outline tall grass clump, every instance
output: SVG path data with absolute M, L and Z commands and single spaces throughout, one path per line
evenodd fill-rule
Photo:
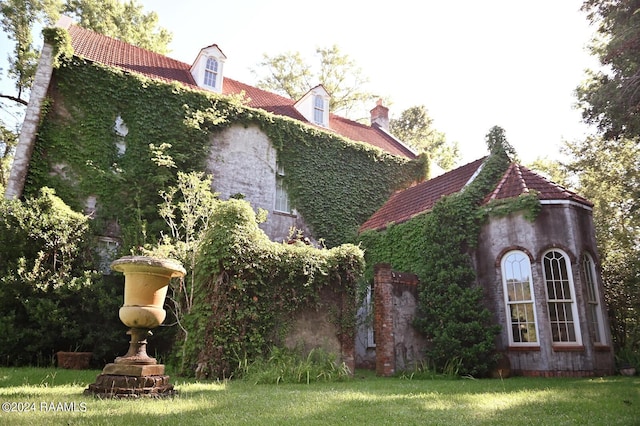
M 239 371 L 243 380 L 256 384 L 307 383 L 325 381 L 340 381 L 350 378 L 351 372 L 344 362 L 339 363 L 334 354 L 320 348 L 311 349 L 306 356 L 300 350 L 272 347 L 267 356 L 260 357 L 251 362 L 241 359 Z

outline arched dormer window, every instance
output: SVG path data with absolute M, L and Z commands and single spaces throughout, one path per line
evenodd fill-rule
M 314 123 L 320 125 L 325 126 L 324 120 L 325 104 L 323 97 L 319 95 L 314 95 Z
M 578 319 L 575 291 L 571 270 L 571 265 L 567 255 L 559 250 L 555 249 L 544 254 L 542 262 L 546 290 L 550 324 L 553 343 L 582 345 L 580 331 L 580 323 Z
M 515 250 L 507 253 L 501 258 L 501 267 L 507 318 L 510 320 L 509 335 L 509 344 L 515 346 L 539 346 L 537 329 L 538 331 L 530 261 L 528 256 L 524 252 Z
M 215 58 L 209 57 L 206 62 L 204 80 L 204 84 L 209 87 L 216 88 L 216 85 L 218 73 L 218 62 Z

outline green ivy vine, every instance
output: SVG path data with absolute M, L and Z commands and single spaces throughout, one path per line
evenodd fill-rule
M 419 310 L 415 325 L 430 341 L 426 354 L 430 362 L 441 372 L 456 364 L 460 373 L 481 376 L 487 375 L 495 362 L 494 339 L 501 327 L 493 323 L 492 314 L 485 306 L 483 290 L 477 283 L 472 261 L 472 254 L 477 242 L 481 226 L 490 216 L 508 214 L 515 211 L 525 211 L 528 218 L 533 220 L 539 209 L 539 203 L 534 193 L 519 198 L 492 203 L 487 206 L 482 205 L 484 199 L 508 168 L 513 151 L 506 141 L 502 128 L 494 127 L 486 137 L 490 153 L 477 177 L 460 192 L 441 198 L 431 210 L 404 223 L 392 225 L 382 231 L 368 231 L 359 236 L 366 254 L 367 268 L 366 277 L 371 281 L 373 274 L 372 269 L 375 264 L 383 262 L 390 263 L 394 269 L 416 273 L 420 279 L 419 292 Z
M 210 225 L 196 260 L 196 291 L 193 308 L 185 317 L 183 324 L 188 334 L 175 351 L 183 374 L 192 375 L 196 365 L 198 374 L 221 378 L 233 376 L 241 363 L 266 354 L 269 347 L 282 345 L 284 335 L 294 313 L 300 309 L 322 308 L 331 313 L 331 319 L 336 326 L 341 342 L 353 341 L 356 321 L 356 284 L 364 267 L 363 253 L 356 245 L 346 244 L 330 249 L 318 249 L 301 243 L 287 244 L 272 242 L 258 226 L 255 213 L 247 201 L 232 199 L 217 204 L 210 219 Z
M 116 226 L 123 238 L 125 250 L 155 240 L 165 225 L 158 215 L 159 191 L 175 184 L 177 171 L 202 171 L 211 149 L 211 135 L 233 125 L 259 125 L 269 137 L 286 172 L 285 182 L 293 205 L 302 215 L 316 238 L 323 238 L 329 247 L 355 239 L 357 228 L 395 191 L 426 175 L 426 159 L 410 160 L 387 154 L 377 148 L 308 126 L 294 120 L 247 107 L 240 97 L 229 97 L 185 87 L 177 83 L 166 83 L 73 57 L 62 61 L 56 70 L 50 92 L 50 104 L 37 139 L 25 190 L 27 196 L 44 186 L 54 187 L 57 194 L 76 210 L 82 210 L 88 197 L 93 196 L 98 201 L 96 219 L 92 223 L 97 234 L 111 233 Z M 119 115 L 129 130 L 125 138 L 118 136 L 113 125 Z M 125 142 L 126 152 L 119 151 L 118 142 Z

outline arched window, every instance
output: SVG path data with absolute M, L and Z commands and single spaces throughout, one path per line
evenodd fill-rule
M 537 323 L 535 308 L 535 297 L 533 291 L 530 260 L 528 256 L 520 251 L 512 251 L 505 254 L 501 261 L 502 276 L 507 317 L 510 318 L 509 337 L 511 346 L 538 346 Z
M 558 250 L 552 250 L 543 255 L 543 270 L 547 295 L 547 299 L 552 337 L 553 343 L 574 344 L 581 344 L 580 328 L 579 324 L 575 299 L 575 291 L 571 271 L 570 263 L 567 256 L 562 252 Z
M 204 85 L 215 88 L 217 79 L 218 71 L 218 61 L 211 57 L 207 59 L 205 68 Z
M 314 98 L 314 123 L 325 126 L 324 117 L 325 105 L 323 97 L 317 94 Z
M 604 331 L 602 311 L 600 303 L 600 297 L 597 285 L 595 264 L 591 256 L 586 252 L 582 258 L 582 271 L 586 289 L 586 298 L 587 312 L 589 324 L 589 330 L 591 334 L 593 342 L 605 344 L 605 333 Z

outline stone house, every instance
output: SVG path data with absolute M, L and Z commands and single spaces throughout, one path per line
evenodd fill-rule
M 154 79 L 229 96 L 243 96 L 248 107 L 260 109 L 279 116 L 290 118 L 309 125 L 382 150 L 388 154 L 408 159 L 416 159 L 416 153 L 388 132 L 389 110 L 379 102 L 371 111 L 371 125 L 366 125 L 329 113 L 329 95 L 322 85 L 315 86 L 299 100 L 293 100 L 234 80 L 224 75 L 224 65 L 227 58 L 220 48 L 214 44 L 201 49 L 193 64 L 188 64 L 82 28 L 64 16 L 57 25 L 68 30 L 75 56 L 91 62 L 112 67 Z M 285 171 L 277 162 L 276 151 L 266 134 L 257 126 L 231 125 L 215 137 L 216 148 L 211 152 L 206 171 L 214 176 L 214 185 L 222 200 L 240 194 L 256 209 L 261 208 L 268 212 L 267 222 L 260 226 L 273 241 L 281 241 L 287 238 L 291 227 L 307 231 L 304 218 L 292 208 L 282 182 Z M 16 163 L 20 161 L 22 148 L 32 146 L 37 134 L 41 105 L 46 96 L 52 96 L 51 87 L 56 78 L 49 46 L 45 45 L 40 63 L 40 70 L 32 90 L 31 103 L 20 138 Z M 21 196 L 25 175 L 11 177 L 6 197 Z M 114 123 L 115 132 L 124 139 L 127 133 L 127 124 L 118 117 Z M 87 200 L 86 211 L 91 212 L 96 200 Z
M 523 212 L 514 212 L 502 217 L 492 217 L 482 228 L 473 257 L 478 283 L 484 288 L 488 306 L 502 330 L 496 341 L 497 350 L 507 356 L 513 374 L 552 376 L 583 376 L 612 374 L 614 365 L 611 338 L 599 269 L 599 262 L 592 217 L 592 203 L 518 164 L 512 163 L 493 191 L 486 195 L 484 202 L 513 199 L 525 194 L 536 193 L 542 209 L 533 222 L 524 218 Z M 376 267 L 375 296 L 375 350 L 357 341 L 359 362 L 372 364 L 371 355 L 375 352 L 378 373 L 388 375 L 419 362 L 424 343 L 407 324 L 407 317 L 415 314 L 416 278 L 389 270 L 389 264 Z M 462 191 L 481 170 L 484 159 L 480 159 L 395 194 L 362 226 L 360 230 L 383 230 L 391 223 L 401 223 L 428 212 L 440 197 Z
M 517 164 L 513 163 L 487 201 L 511 198 L 536 190 L 543 210 L 535 222 L 529 222 L 517 213 L 493 219 L 483 227 L 474 259 L 479 283 L 486 289 L 496 322 L 504 325 L 496 345 L 509 359 L 514 372 L 522 374 L 604 374 L 613 372 L 613 356 L 600 276 L 597 250 L 589 202 Z M 58 24 L 68 30 L 76 57 L 157 80 L 230 96 L 242 95 L 249 107 L 266 111 L 383 151 L 387 155 L 414 161 L 417 154 L 390 133 L 388 109 L 379 102 L 371 111 L 371 124 L 366 125 L 329 113 L 329 95 L 322 85 L 314 87 L 300 99 L 292 100 L 231 79 L 224 74 L 226 56 L 216 44 L 201 49 L 192 65 L 83 29 L 64 19 Z M 259 126 L 238 124 L 227 127 L 213 137 L 215 146 L 206 161 L 207 172 L 214 174 L 214 189 L 225 199 L 241 194 L 255 207 L 268 211 L 268 220 L 260 226 L 273 241 L 281 241 L 287 238 L 292 227 L 309 232 L 308 226 L 301 214 L 291 207 L 283 180 L 286 172 L 278 162 L 277 152 L 267 134 Z M 401 277 L 399 284 L 387 279 L 390 285 L 398 285 L 385 305 L 377 310 L 376 317 L 387 308 L 394 325 L 375 331 L 366 328 L 357 339 L 355 357 L 362 366 L 373 365 L 382 359 L 381 352 L 396 372 L 418 362 L 424 342 L 409 326 L 415 310 L 415 279 L 395 272 L 389 276 Z M 396 193 L 361 226 L 360 230 L 382 230 L 390 223 L 400 223 L 428 211 L 441 196 L 461 191 L 476 176 L 485 160 L 481 159 Z M 56 80 L 51 46 L 45 44 L 19 141 L 6 197 L 19 197 L 24 187 L 31 154 L 40 127 L 42 106 Z M 117 117 L 112 126 L 118 137 L 126 141 L 128 124 Z M 117 235 L 104 235 L 101 241 L 108 253 L 118 242 Z M 95 210 L 97 200 L 89 197 L 84 206 L 89 215 Z M 404 306 L 402 312 L 393 312 L 396 306 Z

